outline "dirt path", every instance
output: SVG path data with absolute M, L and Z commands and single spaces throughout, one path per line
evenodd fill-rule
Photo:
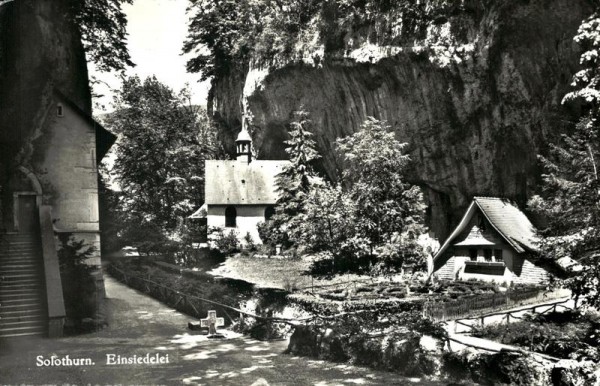
M 106 281 L 110 326 L 100 332 L 55 340 L 39 339 L 0 342 L 0 384 L 38 384 L 101 385 L 107 384 L 166 385 L 345 385 L 353 384 L 376 385 L 391 385 L 420 383 L 417 379 L 402 378 L 396 375 L 343 364 L 336 364 L 283 354 L 287 341 L 261 342 L 226 331 L 226 339 L 211 340 L 200 334 L 186 329 L 190 317 L 183 315 L 159 302 L 121 284 L 107 276 Z M 168 354 L 168 363 L 159 364 L 119 365 L 107 365 L 107 354 L 128 358 L 158 355 L 164 359 Z M 37 367 L 38 355 L 48 360 L 54 355 L 59 358 L 88 358 L 94 365 Z

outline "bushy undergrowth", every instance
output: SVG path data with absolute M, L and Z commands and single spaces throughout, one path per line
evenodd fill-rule
M 541 364 L 519 353 L 502 352 L 494 354 L 477 354 L 467 351 L 460 352 L 445 352 L 441 357 L 442 364 L 441 368 L 443 376 L 447 379 L 459 383 L 474 381 L 478 384 L 493 385 L 502 385 L 506 384 L 527 386 L 534 385 L 550 385 L 550 372 Z
M 600 357 L 600 321 L 597 315 L 589 313 L 582 313 L 575 311 L 567 311 L 565 312 L 556 312 L 534 316 L 522 321 L 500 326 L 492 325 L 474 331 L 475 336 L 483 337 L 509 344 L 520 346 L 529 350 L 546 354 L 559 358 L 598 361 Z
M 432 375 L 438 371 L 439 356 L 441 352 L 441 344 L 445 341 L 446 332 L 440 325 L 422 317 L 419 304 L 407 303 L 390 303 L 386 304 L 370 302 L 357 304 L 353 303 L 344 304 L 341 310 L 323 305 L 311 304 L 312 312 L 324 318 L 317 318 L 315 324 L 297 328 L 292 336 L 288 350 L 292 353 L 336 361 L 350 361 L 357 364 L 394 371 L 409 376 Z M 438 347 L 432 352 L 421 345 L 421 340 L 425 335 L 438 339 Z
M 60 246 L 58 252 L 64 300 L 68 321 L 67 330 L 71 329 L 73 333 L 83 331 L 89 328 L 83 326 L 82 320 L 88 318 L 96 319 L 99 306 L 96 299 L 96 292 L 95 277 L 92 275 L 96 268 L 87 264 L 86 260 L 93 255 L 95 250 L 93 246 L 86 245 L 84 240 L 76 240 L 70 233 L 64 233 L 59 235 Z M 94 323 L 103 323 L 99 320 Z M 90 329 L 94 326 L 88 326 Z

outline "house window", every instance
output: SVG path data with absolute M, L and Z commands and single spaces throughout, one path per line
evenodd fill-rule
M 484 249 L 484 261 L 488 262 L 492 262 L 492 250 L 490 249 Z
M 470 260 L 475 261 L 477 260 L 478 253 L 477 249 L 469 249 L 469 252 Z
M 234 206 L 228 206 L 225 211 L 225 226 L 228 227 L 236 227 L 236 222 L 237 212 Z
M 503 253 L 502 249 L 494 249 L 494 257 L 496 262 L 503 262 Z
M 271 219 L 275 213 L 275 210 L 273 206 L 269 206 L 265 209 L 264 218 L 265 216 L 265 221 L 267 221 Z
M 57 107 L 57 116 L 59 117 L 63 117 L 64 115 L 63 106 L 62 104 L 58 104 Z

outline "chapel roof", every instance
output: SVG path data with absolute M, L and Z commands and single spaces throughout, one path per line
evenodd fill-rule
M 207 160 L 205 164 L 206 181 L 205 188 L 205 202 L 209 205 L 275 205 L 278 196 L 277 192 L 276 177 L 290 161 L 260 160 L 255 160 L 249 163 L 232 160 Z
M 506 199 L 491 197 L 474 197 L 472 202 L 459 224 L 444 243 L 440 249 L 435 255 L 434 260 L 439 257 L 452 245 L 452 241 L 468 226 L 469 221 L 476 212 L 480 211 L 503 239 L 518 253 L 522 253 L 526 251 L 538 251 L 539 249 L 537 245 L 539 241 L 535 228 L 524 213 L 513 203 Z

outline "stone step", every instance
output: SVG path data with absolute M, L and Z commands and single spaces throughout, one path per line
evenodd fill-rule
M 41 306 L 34 308 L 26 309 L 6 310 L 0 309 L 0 319 L 3 319 L 13 317 L 19 317 L 34 316 L 39 318 L 43 318 L 44 312 Z
M 45 301 L 45 297 L 41 293 L 37 292 L 30 292 L 30 293 L 14 295 L 0 295 L 0 308 L 4 305 L 13 304 L 16 302 L 19 302 L 23 299 L 33 300 L 37 302 L 41 303 Z
M 42 261 L 42 257 L 41 254 L 36 254 L 26 255 L 24 254 L 22 255 L 0 256 L 0 264 L 6 263 L 10 263 L 16 261 Z
M 19 336 L 34 335 L 44 335 L 46 332 L 46 326 L 27 326 L 23 327 L 18 327 L 4 328 L 0 329 L 0 338 Z
M 12 305 L 16 305 L 32 303 L 41 303 L 42 299 L 40 296 L 32 296 L 30 295 L 26 297 L 16 298 L 3 298 L 5 299 L 0 298 L 0 308 L 3 308 Z
M 41 252 L 36 250 L 21 250 L 23 251 L 19 251 L 5 252 L 7 253 L 0 252 L 0 260 L 1 260 L 18 257 L 28 257 L 37 256 L 41 254 Z
M 7 269 L 20 268 L 24 268 L 39 267 L 43 264 L 34 260 L 17 260 L 15 261 L 7 261 L 3 263 L 0 263 L 0 270 Z
M 25 274 L 29 273 L 34 274 L 39 273 L 39 269 L 36 264 L 32 264 L 28 266 L 0 266 L 0 276 L 3 276 L 5 274 Z
M 0 320 L 0 331 L 6 328 L 21 327 L 46 327 L 47 322 L 41 318 L 35 318 L 37 319 L 23 320 L 18 320 L 10 321 L 4 319 Z
M 14 292 L 18 292 L 18 291 L 38 288 L 42 288 L 42 284 L 40 280 L 40 282 L 29 282 L 23 283 L 7 282 L 3 282 L 5 283 L 0 282 L 0 293 Z
M 31 322 L 36 322 L 40 321 L 45 322 L 45 317 L 41 314 L 27 314 L 29 315 L 15 316 L 5 316 L 0 319 L 0 323 L 5 323 L 3 322 L 9 323 L 26 322 L 33 321 Z
M 24 279 L 36 278 L 37 276 L 36 274 L 32 273 L 6 273 L 0 275 L 0 280 L 5 281 Z
M 42 302 L 36 299 L 34 300 L 30 300 L 21 302 L 13 303 L 4 303 L 0 304 L 0 316 L 5 312 L 19 311 L 26 310 L 34 310 L 42 308 Z

